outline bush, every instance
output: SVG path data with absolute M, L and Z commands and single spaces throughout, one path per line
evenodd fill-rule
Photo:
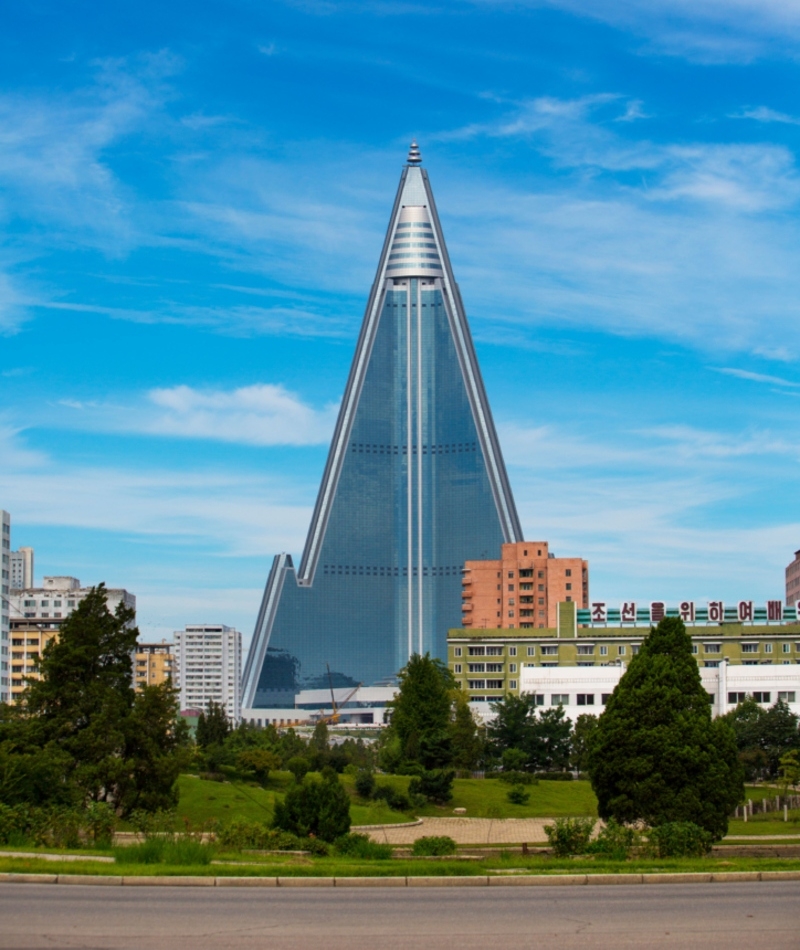
M 337 839 L 334 845 L 337 852 L 342 855 L 359 858 L 385 860 L 392 857 L 392 845 L 373 842 L 367 834 L 350 833 Z
M 290 758 L 286 763 L 286 769 L 291 772 L 297 782 L 302 782 L 307 773 L 310 771 L 310 763 L 305 757 L 297 755 Z
M 712 845 L 713 836 L 710 832 L 691 822 L 668 822 L 652 828 L 648 831 L 648 847 L 654 857 L 698 857 L 709 853 Z
M 174 838 L 166 837 L 162 838 L 152 837 L 141 843 L 113 849 L 116 862 L 120 864 L 166 864 L 176 866 L 205 866 L 210 864 L 216 849 L 192 836 L 179 836 Z
M 438 804 L 444 804 L 452 800 L 452 787 L 455 774 L 452 769 L 435 769 L 437 770 L 424 771 L 419 777 L 412 779 L 409 785 L 409 795 L 412 799 L 416 795 L 420 795 L 429 801 Z
M 384 800 L 391 809 L 399 811 L 407 811 L 411 809 L 412 803 L 409 796 L 389 785 L 377 785 L 372 796 L 374 800 Z
M 216 839 L 221 847 L 235 851 L 252 850 L 275 851 L 305 851 L 319 855 L 326 855 L 329 851 L 324 842 L 316 838 L 302 838 L 290 832 L 274 829 L 262 822 L 251 822 L 241 819 L 235 819 L 216 829 Z
M 553 825 L 547 825 L 544 829 L 555 856 L 566 856 L 586 853 L 595 824 L 595 818 L 557 818 Z
M 530 798 L 530 794 L 522 784 L 512 785 L 507 794 L 507 798 L 510 803 L 514 804 L 523 805 L 527 803 Z
M 574 779 L 572 772 L 554 771 L 535 772 L 535 778 L 540 780 L 557 781 L 571 781 Z
M 437 856 L 450 855 L 455 853 L 457 849 L 455 841 L 448 836 L 427 836 L 419 838 L 415 841 L 412 849 L 413 856 Z
M 515 771 L 503 771 L 496 776 L 502 782 L 512 785 L 523 785 L 538 784 L 539 780 L 536 776 L 529 772 Z
M 106 803 L 97 802 L 90 804 L 86 810 L 84 824 L 88 833 L 95 845 L 107 847 L 112 843 L 117 821 L 116 815 L 112 807 Z
M 588 853 L 600 854 L 620 860 L 628 859 L 632 851 L 640 842 L 640 833 L 632 827 L 621 824 L 611 819 L 600 832 L 596 839 L 588 844 Z
M 357 772 L 355 780 L 355 788 L 358 795 L 364 799 L 371 799 L 375 791 L 376 783 L 374 774 L 370 770 L 362 769 Z
M 326 771 L 321 781 L 307 778 L 290 786 L 283 801 L 276 801 L 272 827 L 288 831 L 303 838 L 314 836 L 330 843 L 350 831 L 350 799 L 335 773 Z

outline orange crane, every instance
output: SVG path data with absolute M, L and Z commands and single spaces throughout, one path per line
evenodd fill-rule
M 326 663 L 330 688 L 332 707 L 332 715 L 326 716 L 320 709 L 320 717 L 317 722 L 323 722 L 334 725 L 339 721 L 341 708 L 346 705 L 362 685 L 361 683 L 357 684 L 344 698 L 337 706 L 329 663 Z

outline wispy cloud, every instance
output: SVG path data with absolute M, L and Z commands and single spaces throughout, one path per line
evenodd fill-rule
M 731 118 L 751 119 L 763 123 L 776 123 L 794 125 L 800 125 L 800 118 L 784 113 L 775 110 L 768 107 L 761 106 L 756 108 L 745 109 L 738 113 L 730 114 Z
M 257 446 L 290 445 L 296 446 L 325 444 L 331 437 L 338 406 L 332 405 L 317 411 L 281 385 L 260 384 L 229 390 L 200 390 L 185 385 L 151 390 L 144 399 L 133 403 L 110 404 L 62 399 L 59 405 L 70 412 L 60 420 L 63 425 L 97 431 L 131 433 L 182 439 L 197 439 Z
M 771 375 L 733 368 L 716 368 L 715 371 L 724 374 L 747 380 L 781 386 L 796 388 L 800 387 L 800 383 L 787 380 L 783 378 Z

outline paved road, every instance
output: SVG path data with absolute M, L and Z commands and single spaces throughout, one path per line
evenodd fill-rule
M 300 889 L 110 888 L 80 886 L 0 885 L 0 949 L 5 950 L 143 950 L 306 950 L 477 950 L 551 947 L 561 950 L 616 950 L 627 948 L 701 948 L 707 950 L 796 950 L 800 947 L 800 884 L 791 882 L 745 884 L 602 886 L 593 887 L 401 889 L 383 888 L 356 890 Z

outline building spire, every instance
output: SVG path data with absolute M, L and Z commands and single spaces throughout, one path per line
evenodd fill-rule
M 411 166 L 416 166 L 420 165 L 422 160 L 420 150 L 415 140 L 412 140 L 409 150 L 407 161 L 407 164 Z

